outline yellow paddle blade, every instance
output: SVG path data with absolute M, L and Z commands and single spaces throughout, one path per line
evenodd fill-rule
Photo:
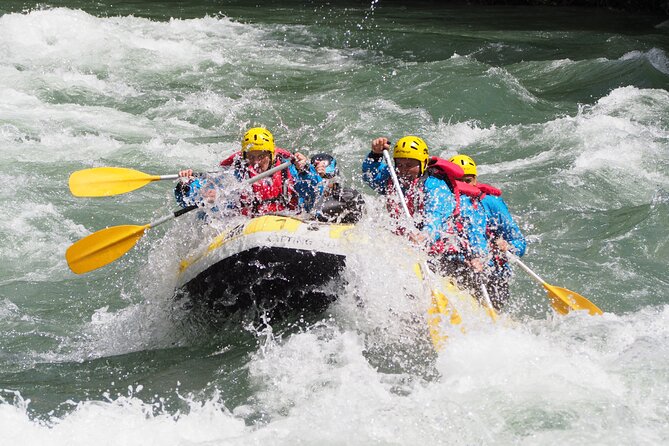
M 434 348 L 437 352 L 442 350 L 448 337 L 441 328 L 443 318 L 447 319 L 451 325 L 460 325 L 462 321 L 461 317 L 457 311 L 449 301 L 445 294 L 437 289 L 431 288 L 431 301 L 430 306 L 427 311 L 428 315 L 428 330 Z M 426 279 L 423 268 L 428 268 L 427 265 L 422 266 L 418 263 L 413 263 L 413 270 L 416 276 L 426 284 Z
M 133 225 L 122 225 L 107 228 L 96 232 L 76 242 L 69 247 L 66 252 L 66 258 L 68 265 L 73 272 L 77 274 L 82 274 L 109 264 L 123 255 L 133 247 L 142 236 L 145 230 L 151 227 L 150 225 L 141 226 Z
M 447 319 L 451 325 L 459 325 L 462 321 L 461 317 L 457 311 L 450 303 L 445 295 L 439 291 L 433 289 L 431 294 L 432 296 L 431 304 L 428 310 L 428 327 L 431 340 L 436 351 L 442 351 L 448 337 L 441 328 L 443 318 Z
M 544 288 L 546 289 L 553 308 L 559 313 L 565 315 L 572 310 L 587 310 L 590 315 L 599 315 L 603 314 L 602 310 L 586 298 L 570 290 L 563 288 L 543 283 Z
M 162 179 L 157 175 L 150 175 L 133 169 L 114 167 L 100 167 L 81 170 L 75 172 L 70 175 L 69 182 L 70 191 L 74 196 L 81 197 L 99 197 L 116 195 L 126 193 L 142 187 L 150 182 Z
M 498 314 L 494 308 L 492 307 L 486 306 L 484 307 L 486 312 L 493 322 L 496 322 L 498 318 Z

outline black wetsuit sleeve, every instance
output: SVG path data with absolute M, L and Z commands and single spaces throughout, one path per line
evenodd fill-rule
M 176 186 L 174 190 L 174 194 L 177 202 L 181 207 L 187 207 L 188 205 L 185 200 L 185 197 L 187 197 L 190 191 L 190 187 L 189 183 L 184 183 L 179 181 Z

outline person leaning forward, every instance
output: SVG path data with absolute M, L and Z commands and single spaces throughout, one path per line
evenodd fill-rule
M 290 152 L 276 147 L 272 133 L 265 128 L 258 127 L 247 130 L 242 139 L 240 151 L 220 162 L 226 176 L 230 170 L 236 180 L 241 181 L 255 176 L 283 163 L 295 159 L 291 166 L 251 185 L 250 190 L 243 191 L 236 200 L 225 202 L 226 208 L 231 208 L 246 216 L 255 216 L 286 211 L 297 212 L 310 209 L 314 202 L 321 179 L 303 154 L 297 153 L 293 156 Z M 192 169 L 186 169 L 179 172 L 179 177 L 186 180 L 176 186 L 175 195 L 178 203 L 184 207 L 194 204 L 215 203 L 219 190 L 223 187 L 220 179 L 195 178 Z
M 439 254 L 456 252 L 461 253 L 462 261 L 476 269 L 481 269 L 487 250 L 485 235 L 481 228 L 486 226 L 477 220 L 477 225 L 467 232 L 472 223 L 459 221 L 460 209 L 472 206 L 467 197 L 460 197 L 453 180 L 448 180 L 452 173 L 438 175 L 436 167 L 440 163 L 453 165 L 445 160 L 429 156 L 429 148 L 422 138 L 415 136 L 405 136 L 396 143 L 393 149 L 393 156 L 398 178 L 410 213 L 415 221 L 415 227 L 407 230 L 398 223 L 397 233 L 407 232 L 411 241 L 427 243 L 432 253 Z M 383 136 L 372 140 L 372 150 L 363 162 L 363 180 L 380 194 L 387 196 L 387 208 L 394 220 L 400 221 L 400 211 L 389 169 L 382 157 L 383 150 L 390 150 L 389 140 Z M 463 248 L 467 250 L 466 257 Z
M 414 243 L 426 243 L 430 245 L 439 241 L 442 235 L 447 210 L 454 201 L 453 195 L 444 181 L 431 176 L 425 175 L 429 156 L 427 144 L 418 136 L 405 136 L 398 141 L 393 150 L 393 157 L 398 179 L 410 213 L 415 223 L 407 228 L 402 219 L 400 206 L 388 166 L 383 159 L 383 150 L 390 150 L 389 140 L 383 136 L 372 140 L 371 151 L 362 163 L 363 181 L 378 193 L 387 197 L 386 206 L 392 217 L 396 222 L 395 232 L 407 235 Z
M 342 186 L 336 159 L 332 155 L 324 153 L 320 153 L 311 157 L 311 163 L 321 178 L 322 179 L 320 192 L 311 211 L 317 220 L 325 222 L 344 223 L 346 224 L 358 222 L 362 216 L 365 204 L 363 197 L 357 190 Z
M 522 232 L 509 211 L 507 206 L 501 196 L 503 191 L 478 181 L 477 166 L 474 160 L 466 155 L 460 154 L 452 157 L 450 161 L 463 167 L 463 175 L 460 180 L 477 187 L 484 193 L 480 201 L 488 214 L 488 222 L 487 233 L 492 249 L 492 259 L 489 265 L 491 269 L 486 282 L 487 289 L 494 307 L 499 310 L 510 297 L 509 288 L 509 283 L 511 272 L 506 254 L 507 251 L 520 257 L 524 255 L 527 243 Z

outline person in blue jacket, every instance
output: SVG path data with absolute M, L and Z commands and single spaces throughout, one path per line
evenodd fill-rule
M 179 172 L 179 176 L 187 181 L 179 183 L 175 190 L 175 196 L 179 204 L 184 207 L 194 204 L 210 204 L 214 211 L 219 210 L 218 205 L 223 204 L 226 211 L 232 210 L 247 216 L 256 216 L 273 213 L 308 211 L 314 202 L 320 187 L 321 178 L 305 156 L 296 152 L 294 156 L 289 152 L 275 147 L 273 135 L 266 129 L 258 127 L 247 130 L 242 139 L 242 150 L 222 161 L 220 165 L 225 168 L 222 175 L 195 178 L 191 169 L 186 169 Z M 293 164 L 269 177 L 253 183 L 245 190 L 240 191 L 236 196 L 228 195 L 219 200 L 219 192 L 225 193 L 224 181 L 232 173 L 237 181 L 244 181 L 292 159 Z
M 343 186 L 340 178 L 336 160 L 332 155 L 325 153 L 320 153 L 311 157 L 311 163 L 322 180 L 320 193 L 311 209 L 311 213 L 320 221 L 334 223 L 342 223 L 346 224 L 358 222 L 362 216 L 364 210 L 365 204 L 363 197 L 357 190 Z
M 469 156 L 460 154 L 453 157 L 449 160 L 462 167 L 465 174 L 460 180 L 476 186 L 485 193 L 481 201 L 488 215 L 488 226 L 487 231 L 492 249 L 492 259 L 490 263 L 491 270 L 486 285 L 493 305 L 499 310 L 510 297 L 509 288 L 509 282 L 511 275 L 511 270 L 508 263 L 506 252 L 510 252 L 520 257 L 524 255 L 527 245 L 525 237 L 509 211 L 507 206 L 501 196 L 501 191 L 478 181 L 476 162 Z
M 400 185 L 415 226 L 408 228 L 398 225 L 398 232 L 407 234 L 413 242 L 427 244 L 431 253 L 442 255 L 442 267 L 447 267 L 447 273 L 466 279 L 472 271 L 482 271 L 488 251 L 485 233 L 486 221 L 486 213 L 475 211 L 469 198 L 465 196 L 457 197 L 449 180 L 433 174 L 428 165 L 430 160 L 428 145 L 418 136 L 405 136 L 396 143 L 393 149 L 393 158 Z M 372 140 L 372 150 L 362 164 L 363 180 L 377 192 L 388 197 L 387 207 L 392 216 L 401 222 L 402 218 L 401 208 L 396 198 L 388 165 L 383 160 L 383 150 L 390 150 L 390 144 L 387 138 L 381 137 Z M 463 280 L 468 287 L 472 280 Z

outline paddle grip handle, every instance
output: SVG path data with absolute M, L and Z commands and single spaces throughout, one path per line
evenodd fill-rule
M 173 214 L 173 218 L 179 217 L 180 216 L 197 208 L 199 206 L 195 205 L 191 205 L 191 206 L 186 207 L 174 212 Z

